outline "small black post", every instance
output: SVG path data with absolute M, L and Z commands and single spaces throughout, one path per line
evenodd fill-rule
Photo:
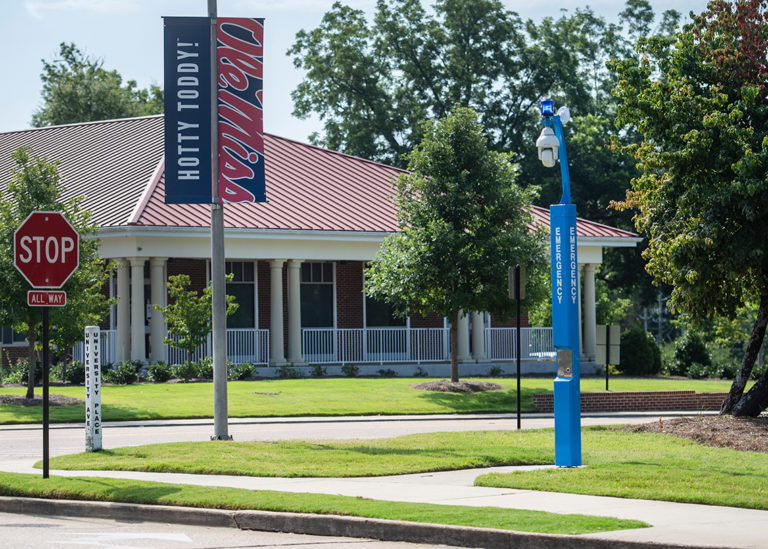
M 605 340 L 606 344 L 605 359 L 605 388 L 606 392 L 609 391 L 609 374 L 610 352 L 610 344 L 611 346 L 610 337 L 610 324 L 605 324 L 606 332 L 606 336 Z
M 517 429 L 521 430 L 521 342 L 521 315 L 520 311 L 521 289 L 521 273 L 520 264 L 515 265 L 515 285 L 514 292 L 516 303 L 516 328 L 517 326 L 516 349 L 517 377 Z
M 43 478 L 49 478 L 49 315 L 48 306 L 42 307 L 42 333 L 43 353 L 42 357 L 43 361 L 43 426 Z

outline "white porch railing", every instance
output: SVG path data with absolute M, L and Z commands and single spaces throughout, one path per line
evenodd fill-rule
M 308 328 L 302 329 L 302 345 L 304 360 L 309 363 L 348 363 L 429 362 L 449 360 L 448 328 L 426 328 L 386 327 L 359 329 Z M 554 360 L 555 351 L 552 345 L 552 328 L 521 328 L 521 360 Z M 485 332 L 486 355 L 489 360 L 515 360 L 515 340 L 517 333 L 516 328 L 487 328 Z
M 396 363 L 413 362 L 417 363 L 447 361 L 450 357 L 448 328 L 381 327 L 352 329 L 306 328 L 302 330 L 302 345 L 304 361 L 314 364 L 347 363 Z M 227 329 L 227 359 L 233 363 L 269 364 L 269 329 Z M 555 360 L 555 350 L 552 344 L 552 328 L 521 328 L 521 360 Z M 485 328 L 485 353 L 489 360 L 515 360 L 516 328 Z M 103 363 L 117 361 L 116 330 L 101 330 L 101 350 Z M 187 360 L 187 353 L 166 345 L 166 356 L 169 364 L 180 363 Z M 193 360 L 199 360 L 211 353 L 210 336 L 208 340 L 193 353 Z M 82 341 L 73 347 L 73 359 L 83 361 L 83 345 Z
M 117 354 L 117 349 L 116 344 L 117 338 L 115 330 L 100 330 L 100 350 L 102 363 L 111 363 L 115 362 Z M 73 360 L 84 362 L 84 342 L 78 342 L 72 349 Z
M 426 328 L 382 327 L 380 328 L 339 329 L 327 328 L 306 328 L 302 330 L 302 345 L 304 360 L 309 363 L 363 363 L 412 362 L 421 363 L 447 360 L 449 350 L 445 335 L 448 331 L 443 328 Z
M 227 360 L 235 364 L 247 363 L 254 364 L 269 364 L 269 329 L 227 329 Z M 174 348 L 170 345 L 166 345 L 166 356 L 169 364 L 183 363 L 189 359 L 186 351 Z M 208 340 L 194 351 L 192 360 L 197 361 L 211 354 L 212 348 L 210 334 Z
M 552 328 L 548 327 L 540 328 L 521 328 L 521 360 L 555 360 L 555 351 L 552 340 Z M 485 330 L 486 354 L 490 360 L 511 360 L 516 359 L 516 346 L 517 328 L 488 328 Z

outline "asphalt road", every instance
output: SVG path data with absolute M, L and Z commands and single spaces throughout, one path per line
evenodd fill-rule
M 412 549 L 446 547 L 442 546 L 379 541 L 362 539 L 251 531 L 228 528 L 98 519 L 86 517 L 57 517 L 0 513 L 0 545 L 5 548 L 20 549 L 62 548 L 73 549 L 107 548 L 114 549 L 182 549 L 265 548 L 315 549 Z

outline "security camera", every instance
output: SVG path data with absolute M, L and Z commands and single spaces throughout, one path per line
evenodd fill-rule
M 536 143 L 538 150 L 538 157 L 544 166 L 550 168 L 556 165 L 558 158 L 559 141 L 551 127 L 544 127 Z

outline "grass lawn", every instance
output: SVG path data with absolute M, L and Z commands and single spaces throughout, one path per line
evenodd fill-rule
M 380 501 L 359 498 L 314 494 L 301 494 L 269 491 L 167 484 L 103 478 L 74 478 L 52 477 L 45 480 L 38 476 L 8 473 L 0 473 L 0 495 L 124 502 L 229 509 L 344 515 L 363 517 L 545 533 L 578 534 L 647 527 L 644 522 L 580 515 L 561 515 L 543 512 L 485 507 L 484 508 Z
M 228 387 L 229 417 L 321 416 L 459 413 L 509 413 L 516 410 L 516 381 L 512 378 L 491 378 L 505 390 L 470 394 L 430 392 L 415 390 L 410 385 L 428 380 L 426 378 L 315 378 L 311 379 L 284 379 L 229 382 Z M 184 418 L 210 418 L 213 414 L 213 387 L 211 383 L 146 384 L 122 386 L 104 386 L 102 394 L 102 420 L 107 421 Z M 727 391 L 731 386 L 729 381 L 683 380 L 614 377 L 610 381 L 611 392 L 628 391 L 692 390 L 699 392 Z M 26 407 L 6 404 L 0 406 L 0 424 L 41 422 L 42 414 L 41 407 Z M 521 405 L 523 412 L 533 412 L 533 393 L 552 393 L 554 383 L 551 377 L 541 378 L 523 378 Z M 84 422 L 84 405 L 50 407 L 51 422 Z M 582 382 L 582 392 L 604 392 L 604 378 L 584 378 Z M 50 392 L 84 398 L 84 387 L 54 387 Z M 19 387 L 1 387 L 0 394 L 24 394 L 26 389 Z
M 116 469 L 280 476 L 368 476 L 500 465 L 552 463 L 554 454 L 552 430 L 420 434 L 388 439 L 344 441 L 290 441 L 271 443 L 204 442 L 133 447 L 95 453 L 56 457 L 50 461 L 52 469 Z M 477 480 L 479 485 L 755 508 L 768 510 L 768 455 L 701 446 L 693 442 L 664 435 L 629 433 L 594 427 L 583 429 L 583 468 L 486 475 Z

